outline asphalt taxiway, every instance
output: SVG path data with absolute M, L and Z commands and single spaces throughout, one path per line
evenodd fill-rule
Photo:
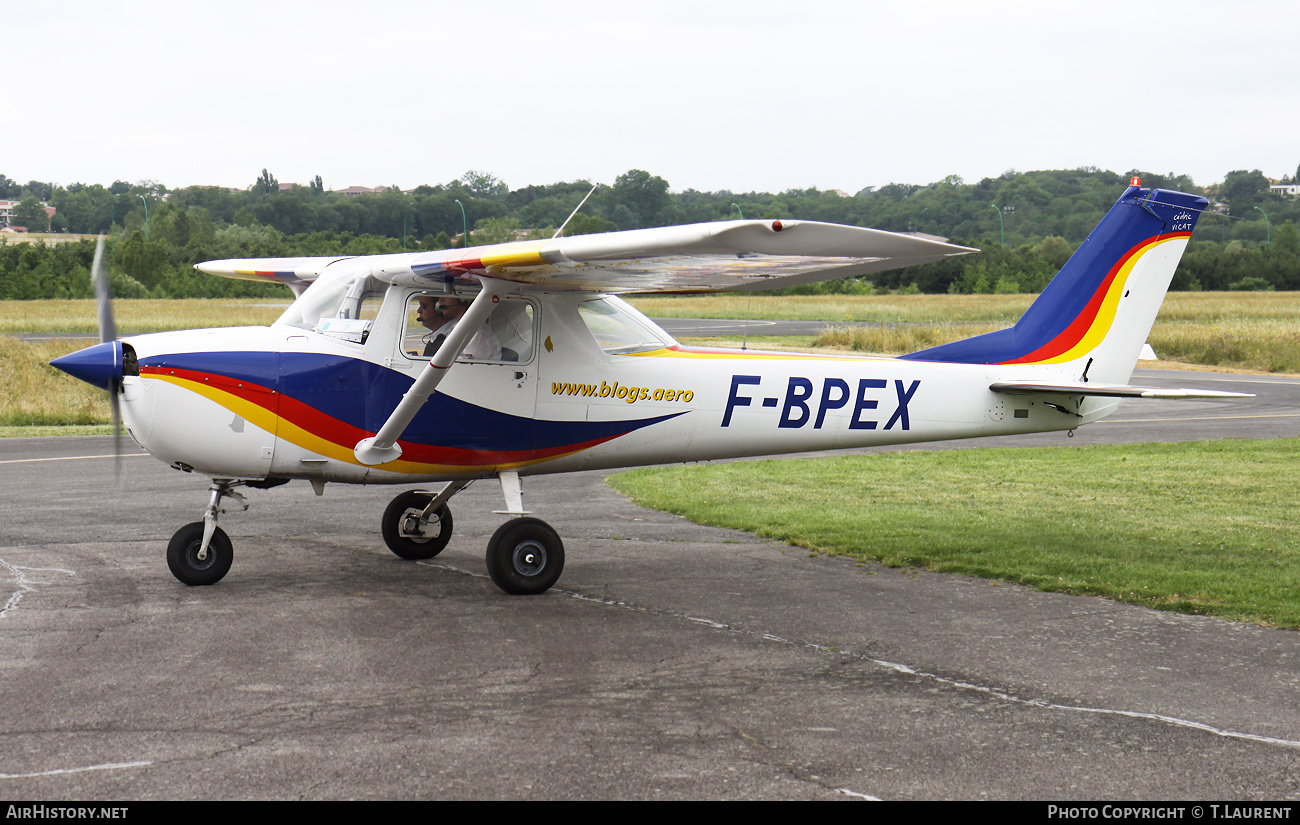
M 506 597 L 485 576 L 482 548 L 500 521 L 500 489 L 480 481 L 452 500 L 457 532 L 446 552 L 427 563 L 402 562 L 384 549 L 377 518 L 399 488 L 328 486 L 322 498 L 300 483 L 250 495 L 251 509 L 221 519 L 235 546 L 235 567 L 216 587 L 186 588 L 168 574 L 163 553 L 173 530 L 200 517 L 207 479 L 177 472 L 129 448 L 116 481 L 110 438 L 0 440 L 0 797 L 37 800 L 424 798 L 593 799 L 1295 799 L 1300 796 L 1300 634 L 950 576 L 856 564 L 635 507 L 592 472 L 525 480 L 526 504 L 564 536 L 569 561 L 558 586 L 542 597 Z M 1256 392 L 1250 401 L 1132 403 L 1068 441 L 1063 434 L 922 446 L 926 448 L 1300 436 L 1300 379 L 1140 370 L 1135 382 Z

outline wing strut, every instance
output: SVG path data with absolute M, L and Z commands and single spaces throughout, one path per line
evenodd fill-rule
M 474 334 L 478 332 L 509 287 L 508 283 L 481 277 L 482 289 L 416 380 L 375 436 L 363 439 L 354 447 L 354 454 L 359 462 L 368 466 L 376 466 L 399 458 L 403 452 L 397 441 L 452 366 Z

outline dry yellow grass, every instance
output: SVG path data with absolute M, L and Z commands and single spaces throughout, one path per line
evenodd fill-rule
M 810 341 L 812 345 L 875 354 L 902 354 L 1010 326 L 1020 317 L 1036 295 L 865 295 L 829 296 L 713 295 L 636 298 L 633 303 L 645 313 L 662 317 L 708 317 L 827 321 L 827 329 Z M 1167 296 L 1149 340 L 1161 359 L 1233 369 L 1280 373 L 1300 373 L 1300 292 L 1176 292 Z M 837 327 L 850 322 L 879 323 L 878 327 Z
M 1159 322 L 1194 321 L 1199 322 L 1241 320 L 1275 320 L 1294 323 L 1300 322 L 1300 292 L 1172 292 L 1167 295 L 1158 317 Z
M 107 393 L 49 366 L 47 361 L 88 346 L 89 341 L 81 340 L 57 340 L 30 344 L 8 336 L 0 336 L 0 427 L 104 424 L 111 420 Z
M 1300 373 L 1300 319 L 1254 318 L 1239 318 L 1230 320 L 1208 322 L 1191 320 L 1175 321 L 1158 321 L 1149 337 L 1152 347 L 1161 358 L 1229 369 L 1258 370 L 1271 373 Z
M 1157 321 L 1147 339 L 1160 359 L 1214 367 L 1271 373 L 1300 373 L 1300 320 L 1244 319 L 1226 322 Z M 829 326 L 813 339 L 813 346 L 843 349 L 872 354 L 895 355 L 907 353 L 1003 328 L 1001 324 L 934 324 L 918 323 L 869 327 Z
M 1008 324 L 985 324 L 918 323 L 914 324 L 890 324 L 872 327 L 856 327 L 832 326 L 825 329 L 812 340 L 813 345 L 870 354 L 893 355 L 903 354 L 1004 328 Z
M 637 296 L 628 301 L 651 317 L 710 318 L 784 320 L 820 320 L 832 323 L 855 322 L 939 322 L 955 320 L 1015 323 L 1036 295 L 886 295 L 777 296 L 769 294 L 720 294 L 695 296 Z
M 116 323 L 121 334 L 137 334 L 151 332 L 212 327 L 267 325 L 274 321 L 290 303 L 287 296 L 283 301 L 263 299 L 180 299 L 115 300 L 114 305 Z M 97 332 L 98 326 L 94 300 L 0 301 L 0 334 L 59 332 Z
M 823 320 L 829 322 L 918 322 L 979 321 L 1014 323 L 1037 295 L 884 295 L 775 296 L 768 294 L 720 294 L 681 296 L 642 296 L 629 299 L 636 307 L 650 316 L 665 317 L 794 320 Z M 1254 319 L 1300 320 L 1300 292 L 1170 292 L 1162 305 L 1160 321 L 1184 320 L 1207 321 L 1253 318 Z

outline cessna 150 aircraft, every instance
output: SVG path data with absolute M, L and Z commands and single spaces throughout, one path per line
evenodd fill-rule
M 397 495 L 381 517 L 384 541 L 402 559 L 428 559 L 448 545 L 454 527 L 448 501 L 474 479 L 498 478 L 509 517 L 487 544 L 487 566 L 494 582 L 509 594 L 541 594 L 555 583 L 564 565 L 563 542 L 552 528 L 524 511 L 520 478 L 527 475 L 1077 428 L 1112 413 L 1122 398 L 1228 397 L 1233 393 L 1136 387 L 1127 384 L 1205 199 L 1178 192 L 1141 188 L 1136 179 L 1014 327 L 895 358 L 810 355 L 684 347 L 616 296 L 621 293 L 763 290 L 914 265 L 975 251 L 915 236 L 812 222 L 776 220 L 719 222 L 411 254 L 213 261 L 196 268 L 218 276 L 283 282 L 299 297 L 271 327 L 198 330 L 114 338 L 110 312 L 99 344 L 53 361 L 54 366 L 109 391 L 129 433 L 142 448 L 178 470 L 211 476 L 210 499 L 201 521 L 181 527 L 168 545 L 168 567 L 186 585 L 214 584 L 231 568 L 232 543 L 217 523 L 224 497 L 246 503 L 236 487 L 268 488 L 303 478 L 321 495 L 327 482 L 444 485 Z

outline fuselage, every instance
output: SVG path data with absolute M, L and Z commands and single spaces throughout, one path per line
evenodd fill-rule
M 507 470 L 537 474 L 1070 429 L 1113 411 L 1114 401 L 1059 398 L 1053 402 L 990 392 L 990 382 L 1043 374 L 1042 367 L 971 365 L 879 358 L 684 348 L 622 301 L 581 293 L 533 293 L 515 298 L 494 317 L 505 355 L 493 361 L 457 362 L 400 438 L 402 457 L 378 466 L 365 466 L 353 452 L 359 441 L 376 433 L 429 360 L 411 332 L 409 309 L 418 290 L 392 285 L 376 299 L 373 319 L 324 331 L 292 325 L 176 332 L 125 338 L 139 369 L 122 380 L 123 421 L 137 442 L 163 462 L 220 478 L 300 478 L 353 483 L 404 483 L 491 476 Z

